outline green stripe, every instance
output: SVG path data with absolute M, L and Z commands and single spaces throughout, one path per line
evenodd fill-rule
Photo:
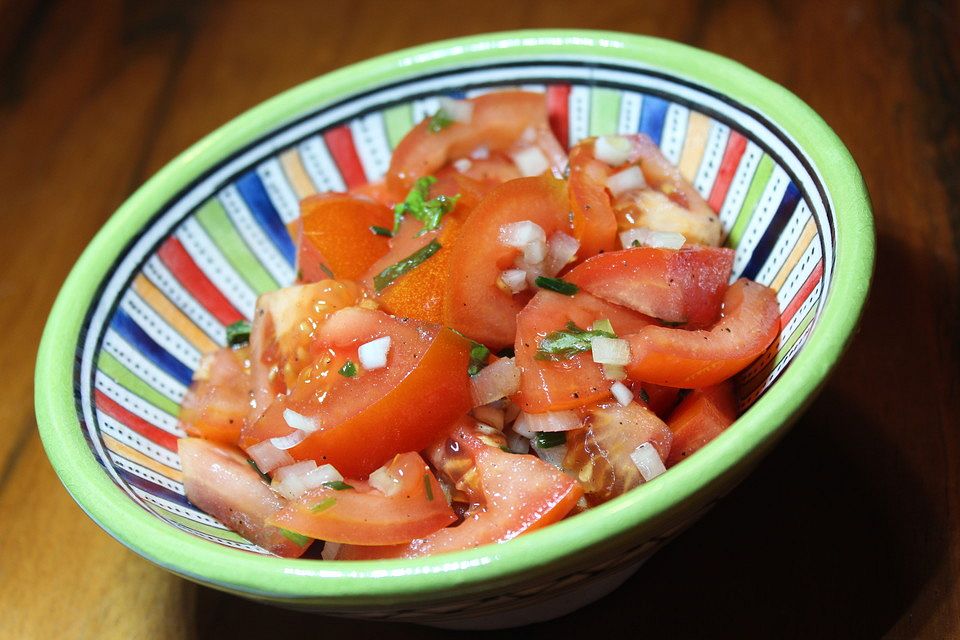
M 105 350 L 101 349 L 99 353 L 97 367 L 101 371 L 127 390 L 149 403 L 175 417 L 179 415 L 179 408 L 178 404 L 158 392 L 127 368 L 113 356 Z
M 177 514 L 158 507 L 154 507 L 163 517 L 181 524 L 191 529 L 225 540 L 241 543 L 251 544 L 249 541 L 233 531 L 222 529 L 198 522 Z
M 259 294 L 278 289 L 281 285 L 274 280 L 252 253 L 234 227 L 221 203 L 215 198 L 210 198 L 197 211 L 196 218 L 211 239 L 238 274 Z
M 737 247 L 767 184 L 774 168 L 774 163 L 770 155 L 764 154 L 757 166 L 747 194 L 726 242 L 726 246 L 733 248 Z
M 411 103 L 406 103 L 389 108 L 382 112 L 384 125 L 391 148 L 396 148 L 402 138 L 413 126 L 413 109 Z
M 616 133 L 616 128 L 619 122 L 619 118 L 622 92 L 618 90 L 597 87 L 591 90 L 590 125 L 589 131 L 591 136 L 603 135 Z

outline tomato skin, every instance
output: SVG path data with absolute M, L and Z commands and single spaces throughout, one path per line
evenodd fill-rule
M 238 449 L 199 438 L 181 438 L 178 443 L 185 493 L 191 502 L 252 542 L 279 556 L 293 558 L 301 556 L 310 544 L 300 546 L 288 539 L 275 527 L 267 524 L 266 520 L 283 507 L 286 501 L 271 490 Z
M 689 246 L 676 250 L 663 248 L 637 247 L 594 256 L 576 267 L 565 276 L 566 280 L 607 301 L 619 304 L 664 321 L 686 323 L 688 328 L 698 328 L 712 325 L 719 318 L 721 305 L 733 264 L 735 251 L 725 248 Z
M 250 349 L 245 347 L 238 349 L 224 347 L 204 356 L 199 369 L 183 400 L 179 417 L 180 426 L 191 436 L 196 436 L 229 445 L 237 445 L 241 430 L 249 413 L 252 394 L 252 383 L 249 367 Z
M 724 317 L 708 330 L 688 330 L 654 326 L 649 326 L 628 337 L 631 349 L 631 361 L 626 368 L 629 377 L 635 380 L 682 388 L 696 388 L 715 385 L 739 372 L 760 355 L 775 339 L 780 329 L 779 308 L 775 292 L 770 288 L 745 279 L 740 279 L 729 288 L 724 297 Z
M 325 265 L 337 278 L 355 280 L 364 274 L 371 264 L 388 251 L 388 238 L 372 233 L 371 226 L 377 226 L 389 229 L 393 224 L 393 213 L 386 207 L 379 203 L 345 194 L 330 193 L 307 197 L 301 203 L 301 214 L 302 226 L 299 249 L 298 264 L 302 281 L 313 282 L 331 278 L 321 265 Z
M 737 419 L 738 413 L 737 402 L 733 384 L 730 380 L 717 385 L 694 390 L 684 398 L 670 416 L 667 423 L 673 433 L 673 447 L 665 464 L 671 466 L 681 461 L 707 444 L 728 427 Z
M 666 418 L 676 406 L 679 400 L 680 389 L 648 383 L 629 382 L 628 386 L 638 395 L 645 395 L 647 399 L 645 402 L 641 397 L 636 398 L 642 402 L 652 411 L 662 419 Z
M 457 518 L 445 499 L 441 486 L 418 453 L 409 452 L 397 455 L 387 467 L 387 473 L 397 480 L 396 492 L 389 496 L 361 481 L 351 480 L 347 481 L 354 489 L 336 490 L 324 487 L 308 491 L 299 498 L 289 503 L 269 519 L 270 524 L 313 538 L 331 542 L 362 545 L 389 545 L 405 543 L 416 538 L 426 536 L 454 522 Z M 314 510 L 315 506 L 332 500 L 332 506 L 322 510 Z
M 450 256 L 450 274 L 443 312 L 443 323 L 496 350 L 513 344 L 516 335 L 517 315 L 533 295 L 527 291 L 512 294 L 499 288 L 496 283 L 502 270 L 511 268 L 520 251 L 499 241 L 499 228 L 510 223 L 529 220 L 543 228 L 548 238 L 556 231 L 569 232 L 568 207 L 565 182 L 547 176 L 515 179 L 497 187 L 482 200 L 461 228 L 460 237 Z
M 243 431 L 240 443 L 244 448 L 270 438 L 287 435 L 295 431 L 284 421 L 283 412 L 288 408 L 315 421 L 319 428 L 288 452 L 297 460 L 313 459 L 319 464 L 333 464 L 345 477 L 360 478 L 379 467 L 398 453 L 421 450 L 446 432 L 472 406 L 468 370 L 470 342 L 446 328 L 392 317 L 381 312 L 353 307 L 337 313 L 328 320 L 316 342 L 333 353 L 333 365 L 322 358 L 317 361 L 323 371 L 316 376 L 307 368 L 289 393 L 272 404 L 258 421 Z M 348 354 L 356 364 L 356 347 L 386 334 L 392 337 L 387 366 L 348 378 L 337 373 L 337 366 Z M 428 402 L 430 412 L 413 411 Z
M 578 143 L 571 152 L 569 158 L 569 188 L 571 209 L 573 218 L 573 234 L 580 242 L 580 257 L 590 257 L 603 252 L 612 251 L 617 248 L 617 220 L 604 182 L 614 171 L 605 163 L 594 158 L 594 138 L 589 138 Z

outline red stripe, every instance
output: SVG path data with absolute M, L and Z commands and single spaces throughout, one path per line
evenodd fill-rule
M 349 189 L 365 185 L 368 181 L 354 143 L 351 131 L 347 125 L 343 125 L 327 131 L 322 135 L 330 153 L 338 167 L 344 181 Z
M 130 412 L 98 390 L 95 393 L 95 400 L 97 408 L 150 441 L 171 451 L 177 451 L 177 437 L 159 428 Z
M 781 316 L 781 327 L 786 326 L 794 316 L 816 286 L 822 278 L 823 270 L 823 261 L 820 260 L 784 311 Z
M 548 86 L 546 93 L 546 97 L 549 121 L 554 134 L 564 149 L 569 148 L 569 96 L 571 89 L 570 84 L 557 84 Z
M 243 315 L 228 301 L 220 291 L 207 277 L 192 259 L 178 239 L 171 237 L 162 245 L 157 254 L 166 266 L 174 275 L 181 285 L 224 325 L 228 325 L 243 319 Z
M 747 139 L 741 134 L 735 131 L 731 131 L 721 164 L 707 203 L 715 211 L 719 211 L 725 199 L 731 183 L 746 147 Z

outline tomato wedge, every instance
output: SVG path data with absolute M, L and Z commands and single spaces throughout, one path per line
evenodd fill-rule
M 352 488 L 340 490 L 324 487 L 308 491 L 272 516 L 268 523 L 306 536 L 331 542 L 364 545 L 390 545 L 403 543 L 431 534 L 458 519 L 447 502 L 439 483 L 418 453 L 408 452 L 397 456 L 383 469 L 391 485 L 391 493 L 385 493 L 362 481 L 351 480 L 347 482 Z
M 594 321 L 608 318 L 618 336 L 638 332 L 651 323 L 650 319 L 626 308 L 611 304 L 582 291 L 571 297 L 545 290 L 539 292 L 521 312 L 517 319 L 517 337 L 515 345 L 516 363 L 521 372 L 520 389 L 514 400 L 524 412 L 535 413 L 568 409 L 593 403 L 610 397 L 611 381 L 605 378 L 601 365 L 593 361 L 591 352 L 587 351 L 569 358 L 555 361 L 538 359 L 537 354 L 541 342 L 548 333 L 564 329 L 570 321 L 582 329 L 588 329 Z
M 373 262 L 385 254 L 388 249 L 388 238 L 374 233 L 371 228 L 375 226 L 390 229 L 393 224 L 393 214 L 387 207 L 379 203 L 346 194 L 333 193 L 311 196 L 301 202 L 301 218 L 302 232 L 300 238 L 298 265 L 303 282 L 315 282 L 332 277 L 331 272 L 338 278 L 354 280 L 363 275 Z
M 689 328 L 698 328 L 712 325 L 719 318 L 721 305 L 733 264 L 735 251 L 724 248 L 689 246 L 678 250 L 661 248 L 639 247 L 593 256 L 566 274 L 565 279 L 603 299 L 671 323 L 687 323 Z
M 289 409 L 313 422 L 318 427 L 288 452 L 297 460 L 313 459 L 319 464 L 332 464 L 346 477 L 359 478 L 379 467 L 398 453 L 420 450 L 444 434 L 472 405 L 467 369 L 471 343 L 448 329 L 424 323 L 391 317 L 381 312 L 355 307 L 336 313 L 325 323 L 315 342 L 332 354 L 318 359 L 314 364 L 320 369 L 305 368 L 289 394 L 274 402 L 258 421 L 242 431 L 241 444 L 244 448 L 267 439 L 295 433 L 284 417 L 284 410 Z M 391 338 L 386 367 L 363 371 L 356 353 L 360 345 L 385 336 Z M 354 378 L 337 373 L 337 364 L 349 359 L 361 369 Z M 413 408 L 427 405 L 431 408 L 429 412 L 418 412 Z
M 520 250 L 503 244 L 499 237 L 500 229 L 507 224 L 527 220 L 537 223 L 545 232 L 548 238 L 557 231 L 569 232 L 568 207 L 565 183 L 548 176 L 512 180 L 494 189 L 479 204 L 461 228 L 460 237 L 450 256 L 450 274 L 443 312 L 444 323 L 477 341 L 496 349 L 512 345 L 516 336 L 517 316 L 533 294 L 526 291 L 514 294 L 497 287 L 501 271 L 514 267 L 514 261 L 520 254 Z
M 249 348 L 234 349 L 226 347 L 205 355 L 183 400 L 179 417 L 180 425 L 188 434 L 230 445 L 236 445 L 250 408 L 252 393 L 252 384 L 249 367 Z
M 278 528 L 267 524 L 267 519 L 284 507 L 285 500 L 272 491 L 238 449 L 198 438 L 183 438 L 178 441 L 178 446 L 186 496 L 194 505 L 213 516 L 248 540 L 279 556 L 300 557 L 310 544 L 300 546 L 283 535 Z
M 707 444 L 734 422 L 738 415 L 737 402 L 732 382 L 727 381 L 718 385 L 694 390 L 684 398 L 670 416 L 667 424 L 673 433 L 673 445 L 666 463 L 671 466 L 681 461 Z
M 594 158 L 594 149 L 595 137 L 581 140 L 571 151 L 569 158 L 569 189 L 574 235 L 580 242 L 580 255 L 589 257 L 607 251 L 614 251 L 617 247 L 617 219 L 612 206 L 610 196 L 605 187 L 606 179 L 614 172 L 610 166 Z
M 472 479 L 478 501 L 458 526 L 442 529 L 428 536 L 400 545 L 378 547 L 344 546 L 339 549 L 336 559 L 348 560 L 416 557 L 471 548 L 485 544 L 505 541 L 560 520 L 570 512 L 583 494 L 575 480 L 534 456 L 507 453 L 482 441 L 472 420 L 464 419 L 444 447 L 435 453 L 437 468 L 448 466 L 462 470 L 456 475 L 462 480 L 468 476 Z
M 681 388 L 696 388 L 715 385 L 732 376 L 747 366 L 767 348 L 776 337 L 780 329 L 779 308 L 775 292 L 770 288 L 742 278 L 729 288 L 724 297 L 724 317 L 708 330 L 688 330 L 655 326 L 649 326 L 628 337 L 631 349 L 631 362 L 627 366 L 627 373 L 632 379 Z

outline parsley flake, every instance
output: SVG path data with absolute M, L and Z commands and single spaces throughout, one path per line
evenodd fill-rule
M 589 351 L 591 347 L 591 338 L 598 337 L 616 338 L 615 334 L 600 329 L 586 330 L 579 327 L 573 322 L 568 322 L 565 329 L 547 334 L 540 342 L 535 358 L 539 360 L 545 360 L 556 361 L 570 359 L 579 353 Z
M 432 133 L 438 133 L 453 124 L 454 120 L 443 108 L 439 108 L 436 112 L 430 119 L 428 130 Z
M 473 342 L 470 352 L 470 359 L 467 371 L 469 376 L 476 376 L 481 370 L 487 366 L 487 360 L 490 354 L 489 348 L 479 343 Z
M 356 376 L 358 372 L 357 366 L 350 360 L 347 360 L 345 364 L 339 369 L 338 373 L 345 377 L 351 378 Z
M 393 265 L 386 268 L 373 279 L 375 289 L 378 294 L 385 288 L 391 284 L 398 278 L 417 267 L 438 251 L 441 247 L 440 243 L 436 240 L 432 241 L 406 258 Z
M 428 199 L 430 187 L 438 180 L 432 176 L 426 176 L 418 179 L 403 202 L 396 205 L 394 209 L 394 226 L 391 233 L 395 235 L 399 230 L 400 224 L 404 216 L 408 214 L 424 224 L 418 235 L 437 229 L 440 225 L 443 216 L 453 210 L 461 195 L 451 197 L 440 195 L 432 199 Z
M 566 433 L 562 431 L 558 432 L 537 432 L 534 441 L 537 447 L 542 448 L 551 448 L 566 444 Z
M 228 346 L 240 346 L 249 343 L 251 328 L 251 324 L 245 320 L 241 320 L 226 326 L 226 338 Z
M 575 295 L 580 290 L 577 286 L 571 283 L 565 281 L 559 278 L 552 278 L 544 276 L 538 276 L 535 280 L 535 284 L 542 289 L 547 289 L 564 295 L 571 296 Z

